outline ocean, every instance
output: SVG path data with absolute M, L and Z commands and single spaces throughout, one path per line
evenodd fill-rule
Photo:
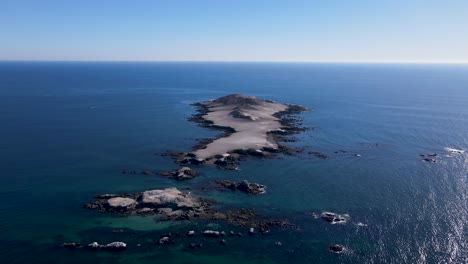
M 0 62 L 0 263 L 468 263 L 468 65 L 365 64 L 276 63 L 98 62 Z M 178 167 L 171 159 L 159 155 L 166 150 L 187 151 L 200 139 L 214 137 L 219 133 L 186 121 L 196 111 L 192 104 L 232 93 L 239 93 L 307 107 L 309 111 L 302 113 L 303 125 L 312 129 L 293 136 L 297 141 L 284 144 L 306 148 L 304 153 L 272 159 L 251 158 L 242 163 L 239 171 L 225 171 L 207 167 L 196 168 L 203 174 L 192 180 L 180 182 L 154 175 L 122 174 L 121 169 L 161 171 Z M 174 244 L 161 246 L 157 243 L 161 234 L 209 229 L 247 231 L 221 222 L 157 222 L 151 217 L 121 217 L 82 208 L 83 204 L 93 200 L 93 195 L 103 193 L 135 192 L 166 187 L 192 190 L 196 195 L 217 200 L 219 208 L 254 208 L 266 215 L 287 219 L 298 226 L 299 230 L 272 229 L 270 234 L 227 238 L 227 246 L 220 245 L 219 240 L 195 238 L 204 243 L 201 249 L 185 250 L 188 238 L 176 239 Z M 217 179 L 246 180 L 267 185 L 267 194 L 251 196 L 242 193 L 199 189 Z M 122 240 L 129 245 L 125 252 L 92 252 L 85 249 L 68 250 L 57 246 L 65 242 L 90 243 L 94 241 L 105 243 Z M 350 215 L 346 223 L 333 225 L 309 215 L 326 211 Z M 342 244 L 348 249 L 340 255 L 327 251 L 326 246 Z M 437 153 L 435 162 L 423 162 L 421 155 Z M 329 156 L 324 161 L 306 152 L 317 151 Z M 451 153 L 450 149 L 466 150 L 464 153 Z

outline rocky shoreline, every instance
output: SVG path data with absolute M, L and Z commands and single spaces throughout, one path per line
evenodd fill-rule
M 187 120 L 197 123 L 201 127 L 222 131 L 222 133 L 213 139 L 205 139 L 201 140 L 193 147 L 191 152 L 166 152 L 162 156 L 171 156 L 178 164 L 185 165 L 198 165 L 202 164 L 215 166 L 221 169 L 236 170 L 240 162 L 248 157 L 265 158 L 273 158 L 280 154 L 290 155 L 299 152 L 301 150 L 279 144 L 282 142 L 288 142 L 295 141 L 287 137 L 307 130 L 308 128 L 302 127 L 301 119 L 293 117 L 308 109 L 298 105 L 284 105 L 275 103 L 272 101 L 237 94 L 233 94 L 211 101 L 192 104 L 196 107 L 196 113 Z M 238 131 L 232 127 L 219 125 L 206 117 L 211 113 L 220 108 L 224 111 L 226 106 L 237 110 L 230 112 L 227 116 L 241 123 L 242 128 L 247 136 L 250 128 L 247 124 L 252 123 L 253 128 L 260 122 L 274 122 L 278 123 L 277 128 L 271 130 L 263 129 L 264 136 L 267 143 L 263 145 L 259 143 L 255 144 L 251 144 L 251 147 L 237 148 L 233 145 L 232 149 L 226 148 L 229 151 L 217 153 L 207 154 L 201 158 L 199 156 L 200 151 L 206 149 L 219 139 L 225 140 L 217 145 L 226 144 L 232 144 L 227 139 Z M 256 117 L 250 110 L 255 112 L 256 115 L 265 104 L 277 105 L 281 106 L 278 111 L 274 112 L 269 116 Z M 239 107 L 245 115 L 240 115 Z M 249 141 L 246 137 L 245 141 Z M 249 146 L 245 144 L 241 146 Z
M 273 227 L 296 229 L 295 225 L 290 223 L 286 220 L 271 218 L 260 214 L 254 209 L 244 209 L 224 211 L 218 209 L 214 207 L 215 201 L 205 199 L 192 196 L 189 192 L 183 192 L 175 188 L 167 188 L 144 191 L 140 193 L 108 194 L 99 195 L 95 196 L 96 200 L 85 204 L 83 208 L 92 209 L 96 209 L 103 213 L 114 213 L 123 216 L 137 215 L 150 216 L 157 216 L 157 221 L 183 221 L 220 220 L 235 226 L 254 228 L 259 229 L 259 232 L 266 233 Z

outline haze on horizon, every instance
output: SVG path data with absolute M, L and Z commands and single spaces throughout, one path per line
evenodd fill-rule
M 468 63 L 468 1 L 460 0 L 439 1 L 435 0 L 370 0 L 342 1 L 338 0 L 310 1 L 245 1 L 188 0 L 160 1 L 108 1 L 75 1 L 45 0 L 41 1 L 7 0 L 0 3 L 0 60 L 119 61 L 274 61 L 309 62 L 408 62 L 431 63 Z

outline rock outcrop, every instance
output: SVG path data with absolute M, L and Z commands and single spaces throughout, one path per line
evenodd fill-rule
M 248 182 L 249 181 L 245 180 L 239 183 L 234 181 L 228 180 L 216 180 L 215 182 L 218 187 L 220 187 L 231 190 L 237 190 L 250 194 L 255 195 L 262 194 L 266 192 L 266 186 L 261 184 Z
M 327 247 L 327 250 L 334 253 L 342 253 L 345 249 L 345 247 L 341 245 L 337 244 L 333 245 L 331 245 Z
M 127 248 L 127 244 L 123 242 L 115 241 L 117 242 L 113 242 L 103 245 L 98 244 L 100 243 L 94 242 L 88 244 L 88 248 L 91 249 L 95 250 L 97 249 L 101 249 L 109 251 L 119 251 L 124 250 Z
M 342 224 L 346 223 L 349 218 L 349 215 L 345 214 L 342 215 L 331 212 L 324 212 L 320 215 L 323 220 L 332 224 Z
M 176 188 L 167 188 L 162 190 L 156 189 L 158 190 L 151 190 L 143 192 L 140 199 L 142 204 L 149 207 L 158 207 L 181 208 L 185 207 L 188 208 L 192 208 L 200 206 L 200 204 L 198 201 L 188 194 L 180 191 Z
M 80 243 L 70 242 L 68 243 L 64 243 L 60 245 L 61 247 L 71 249 L 81 248 L 82 247 Z
M 133 209 L 136 205 L 137 203 L 135 199 L 129 198 L 119 197 L 115 197 L 107 200 L 108 205 L 112 208 L 115 209 L 126 209 L 124 210 Z
M 188 167 L 184 167 L 170 171 L 159 172 L 158 174 L 162 176 L 178 180 L 184 180 L 191 179 L 199 175 L 199 173 L 195 171 Z

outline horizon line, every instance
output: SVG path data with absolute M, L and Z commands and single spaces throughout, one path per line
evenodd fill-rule
M 238 60 L 53 60 L 36 60 L 34 59 L 30 60 L 26 59 L 12 60 L 4 60 L 0 59 L 0 62 L 107 62 L 138 63 L 206 63 L 300 63 L 333 64 L 468 64 L 468 61 L 276 61 L 272 60 L 260 61 Z

